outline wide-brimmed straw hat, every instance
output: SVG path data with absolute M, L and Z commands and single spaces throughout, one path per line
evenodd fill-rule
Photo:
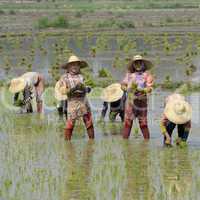
M 172 99 L 174 100 L 169 100 L 165 107 L 164 112 L 165 116 L 172 122 L 176 124 L 184 124 L 189 121 L 191 120 L 192 114 L 192 108 L 190 104 L 184 100 L 178 99 Z
M 67 98 L 67 92 L 66 85 L 65 84 L 60 82 L 61 81 L 57 81 L 56 85 L 55 86 L 55 98 L 60 101 L 68 99 Z
M 9 90 L 11 93 L 16 93 L 21 91 L 24 90 L 25 86 L 26 88 L 26 82 L 24 78 L 20 77 L 12 79 L 10 83 Z
M 144 58 L 140 55 L 135 55 L 131 61 L 131 65 L 135 65 L 133 64 L 137 61 L 143 61 L 143 62 L 145 66 L 146 70 L 151 69 L 153 67 L 153 63 L 150 61 Z
M 61 64 L 61 68 L 66 69 L 68 68 L 69 64 L 77 62 L 80 64 L 80 68 L 84 68 L 88 66 L 87 62 L 80 59 L 76 56 L 74 55 L 73 55 L 69 57 L 68 62 L 63 64 L 62 66 Z
M 123 90 L 121 88 L 121 84 L 117 83 L 115 83 L 108 86 L 109 87 L 104 88 L 101 95 L 101 99 L 106 102 L 114 102 L 120 99 L 123 95 Z
M 170 101 L 173 100 L 171 101 L 176 100 L 185 100 L 185 97 L 182 95 L 178 93 L 174 93 L 170 95 L 166 98 L 165 103 L 166 104 L 167 104 L 169 100 Z

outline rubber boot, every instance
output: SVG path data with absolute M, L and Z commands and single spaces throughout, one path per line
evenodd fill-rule
M 65 140 L 71 140 L 72 134 L 73 129 L 65 129 L 64 134 Z
M 87 129 L 87 132 L 89 139 L 94 139 L 94 129 L 93 125 Z
M 130 135 L 133 121 L 131 120 L 125 120 L 124 127 L 122 131 L 122 134 L 124 139 L 128 139 Z
M 144 126 L 140 127 L 144 138 L 145 140 L 149 140 L 150 138 L 149 130 L 147 126 Z

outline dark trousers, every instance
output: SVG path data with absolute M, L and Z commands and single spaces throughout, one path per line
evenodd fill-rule
M 124 111 L 110 111 L 109 116 L 110 121 L 113 122 L 115 121 L 118 114 L 119 114 L 120 117 L 122 122 L 124 121 Z
M 187 141 L 187 140 L 191 126 L 191 121 L 188 122 L 184 124 L 178 124 L 177 126 L 178 130 L 178 137 L 181 138 L 182 141 Z M 168 133 L 170 136 L 171 138 L 174 129 L 176 126 L 176 124 L 175 124 L 172 122 L 168 120 L 166 124 L 166 129 Z M 165 136 L 164 139 L 164 143 L 166 139 L 166 138 Z

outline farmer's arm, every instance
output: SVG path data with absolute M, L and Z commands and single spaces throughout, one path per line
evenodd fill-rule
M 42 112 L 42 108 L 43 104 L 42 106 L 43 102 L 42 99 L 42 95 L 44 91 L 44 83 L 45 85 L 44 81 L 44 77 L 41 75 L 39 75 L 39 81 L 37 85 L 35 86 L 36 98 L 37 108 L 37 112 L 40 113 Z
M 166 143 L 170 143 L 171 138 L 167 131 L 166 126 L 166 124 L 168 120 L 164 114 L 163 115 L 161 119 L 160 125 L 161 133 L 165 136 L 167 140 L 166 139 Z
M 125 77 L 124 78 L 121 83 L 121 88 L 123 91 L 127 91 L 128 84 L 130 75 L 130 73 L 126 73 Z
M 152 75 L 151 74 L 147 74 L 146 79 L 146 84 L 147 88 L 146 86 L 147 93 L 151 93 L 153 89 L 154 81 L 154 79 Z

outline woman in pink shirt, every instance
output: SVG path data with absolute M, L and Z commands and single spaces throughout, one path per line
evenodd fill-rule
M 154 83 L 153 77 L 147 70 L 151 68 L 153 66 L 151 62 L 145 59 L 141 56 L 137 54 L 129 64 L 128 67 L 128 72 L 123 80 L 121 84 L 123 90 L 127 91 L 128 92 L 128 96 L 125 108 L 125 115 L 124 126 L 122 134 L 123 134 L 123 138 L 127 139 L 129 138 L 134 118 L 138 118 L 139 123 L 144 139 L 149 139 L 150 135 L 148 127 L 147 116 L 147 94 L 152 92 L 153 85 L 153 81 Z

